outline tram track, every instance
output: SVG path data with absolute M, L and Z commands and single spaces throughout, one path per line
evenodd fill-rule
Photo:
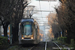
M 50 45 L 49 45 L 49 42 L 40 42 L 39 44 L 36 45 L 24 44 L 23 45 L 15 45 L 10 47 L 10 49 L 9 50 L 11 50 L 12 49 L 15 50 L 16 49 L 16 50 L 48 50 L 48 48 L 50 49 L 49 47 Z M 15 48 L 15 49 L 12 48 Z M 49 46 L 48 45 L 49 45 Z
M 20 48 L 23 50 L 31 50 L 36 46 L 32 45 L 25 45 Z
M 35 47 L 31 50 L 46 50 L 47 48 L 47 42 L 40 42 L 39 44 L 35 45 Z
M 61 48 L 57 43 L 53 42 L 60 50 L 63 50 Z
M 47 41 L 45 44 L 45 50 L 47 49 Z
M 29 49 L 27 50 L 31 50 L 36 46 L 34 46 Z
M 28 44 L 18 45 L 13 45 L 11 46 L 7 49 L 5 50 L 57 50 L 60 49 L 58 50 L 67 49 L 72 49 L 74 48 L 64 47 L 60 47 L 60 45 L 58 45 L 58 43 L 52 41 L 50 42 L 40 42 L 39 44 L 35 45 Z
M 66 50 L 64 49 L 69 50 L 73 49 L 71 50 L 75 49 L 72 47 L 68 47 L 64 45 L 61 45 L 61 48 L 60 45 L 56 44 L 58 43 L 53 42 L 58 48 L 55 49 L 64 50 L 62 49 Z
M 15 45 L 11 46 L 6 50 L 31 50 L 36 46 L 32 45 L 34 46 L 30 45 L 24 44 L 26 45 Z

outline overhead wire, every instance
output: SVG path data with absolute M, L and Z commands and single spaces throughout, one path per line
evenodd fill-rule
M 39 5 L 41 14 L 42 20 L 44 22 L 43 20 L 41 8 L 40 0 L 39 1 Z M 42 24 L 43 24 L 43 23 L 42 23 Z
M 49 11 L 50 9 L 50 0 L 48 0 L 49 4 Z

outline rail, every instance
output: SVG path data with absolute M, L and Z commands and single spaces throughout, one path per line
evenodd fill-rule
M 56 45 L 57 45 L 60 50 L 61 50 L 63 49 L 58 46 L 60 45 L 58 45 L 54 42 L 52 42 Z
M 47 41 L 45 44 L 45 50 L 47 49 Z
M 36 46 L 34 46 L 29 49 L 27 50 L 31 50 Z

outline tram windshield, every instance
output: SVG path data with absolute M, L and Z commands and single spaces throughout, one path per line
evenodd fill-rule
M 31 23 L 27 22 L 23 24 L 22 30 L 22 34 L 25 35 L 32 35 L 31 28 Z

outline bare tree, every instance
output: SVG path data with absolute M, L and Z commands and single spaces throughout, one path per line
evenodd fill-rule
M 75 20 L 75 5 L 74 7 L 75 3 L 75 0 L 60 0 L 62 4 L 59 9 L 56 9 L 56 10 L 58 14 L 57 18 L 58 16 L 58 21 L 60 26 L 62 30 L 67 31 L 66 33 L 67 39 L 68 37 L 68 41 L 69 43 L 71 38 L 75 39 L 75 35 L 74 37 L 75 33 L 74 29 L 75 31 L 75 25 L 74 27 L 75 23 L 74 24 Z
M 50 26 L 49 32 L 48 35 L 50 35 L 50 38 L 53 37 L 57 38 L 54 36 L 61 30 L 59 25 L 58 22 L 57 14 L 55 13 L 51 13 L 47 16 L 48 18 L 48 23 Z M 51 37 L 51 35 L 52 35 L 52 36 Z
M 7 36 L 7 27 L 9 23 L 12 24 L 12 31 L 13 39 L 13 43 L 16 41 L 18 41 L 18 25 L 20 21 L 23 17 L 23 11 L 24 9 L 27 5 L 27 0 L 26 2 L 22 2 L 25 0 L 0 0 L 1 4 L 0 5 L 1 5 L 0 10 L 0 19 L 2 22 L 3 27 L 5 31 L 4 32 L 4 36 Z

